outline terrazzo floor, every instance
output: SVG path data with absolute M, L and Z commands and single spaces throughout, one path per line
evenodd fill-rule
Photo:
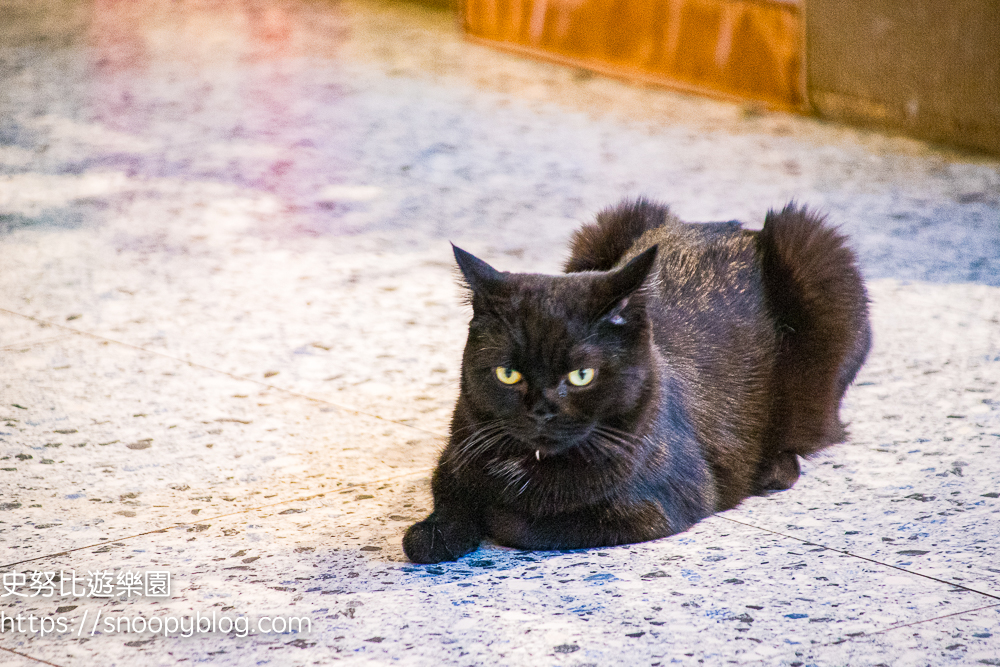
M 447 10 L 377 0 L 125 3 L 0 0 L 0 43 L 0 613 L 0 664 L 439 665 L 1000 665 L 1000 160 L 865 131 L 625 83 L 466 44 Z M 797 486 L 711 517 L 685 533 L 645 544 L 571 552 L 524 552 L 487 545 L 456 563 L 420 567 L 406 562 L 399 543 L 404 529 L 430 510 L 429 474 L 448 428 L 467 319 L 455 282 L 449 240 L 508 270 L 555 272 L 573 230 L 610 202 L 640 194 L 663 200 L 686 220 L 745 220 L 750 227 L 791 198 L 821 208 L 852 237 L 872 296 L 875 348 L 844 404 L 852 438 L 807 463 Z M 155 587 L 157 572 L 169 574 L 169 590 Z

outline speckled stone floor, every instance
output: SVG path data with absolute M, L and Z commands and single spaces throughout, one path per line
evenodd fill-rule
M 125 3 L 1 0 L 0 44 L 0 615 L 16 619 L 0 633 L 0 663 L 7 665 L 173 664 L 544 665 L 1000 665 L 1000 161 L 859 130 L 637 86 L 464 44 L 450 13 L 439 9 L 373 0 Z M 487 545 L 454 565 L 416 566 L 405 562 L 399 542 L 404 528 L 429 510 L 428 476 L 447 429 L 467 317 L 454 282 L 449 239 L 507 270 L 556 271 L 572 230 L 608 203 L 636 193 L 662 199 L 688 220 L 741 219 L 758 226 L 765 211 L 792 198 L 820 207 L 851 236 L 870 284 L 875 349 L 845 404 L 852 439 L 807 464 L 798 486 L 710 518 L 686 533 L 649 543 L 580 552 L 520 552 Z M 131 577 L 169 572 L 170 592 L 129 588 Z M 201 617 L 207 632 L 150 632 L 148 628 Z

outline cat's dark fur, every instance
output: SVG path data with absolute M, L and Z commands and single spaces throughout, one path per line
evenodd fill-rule
M 799 456 L 808 456 L 846 436 L 837 414 L 842 396 L 863 363 L 871 342 L 865 289 L 852 252 L 820 216 L 793 204 L 767 215 L 762 232 L 744 231 L 738 223 L 683 224 L 663 206 L 639 199 L 607 210 L 576 234 L 565 276 L 502 273 L 457 247 L 454 252 L 468 286 L 473 310 L 450 438 L 433 476 L 434 513 L 408 530 L 402 544 L 410 560 L 425 563 L 453 560 L 475 549 L 487 537 L 503 545 L 529 549 L 561 549 L 605 546 L 654 539 L 682 531 L 715 511 L 732 508 L 749 495 L 792 487 L 799 475 Z M 567 382 L 570 372 L 586 368 L 597 369 L 591 384 L 579 387 Z M 523 377 L 513 385 L 499 381 L 497 367 L 518 370 Z

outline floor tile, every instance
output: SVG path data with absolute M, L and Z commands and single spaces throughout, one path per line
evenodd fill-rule
M 3 504 L 7 527 L 0 535 L 20 560 L 97 542 L 99 535 L 125 536 L 259 505 L 323 492 L 327 486 L 362 483 L 428 471 L 440 443 L 438 436 L 403 425 L 343 411 L 322 402 L 310 401 L 155 355 L 78 336 L 9 354 L 10 366 L 22 382 L 3 391 L 5 426 L 0 439 L 3 472 L 9 484 Z
M 135 538 L 104 548 L 51 557 L 27 570 L 76 572 L 171 569 L 173 598 L 162 603 L 136 597 L 114 601 L 87 598 L 19 601 L 8 613 L 65 615 L 78 631 L 85 610 L 89 619 L 161 615 L 210 614 L 251 617 L 303 614 L 315 624 L 312 633 L 268 635 L 238 641 L 221 660 L 230 665 L 275 649 L 314 659 L 331 651 L 358 659 L 384 659 L 403 651 L 419 664 L 457 664 L 470 651 L 482 660 L 519 659 L 572 652 L 600 664 L 612 659 L 686 661 L 688 652 L 704 660 L 771 660 L 808 649 L 814 652 L 890 627 L 983 606 L 982 596 L 917 577 L 893 573 L 846 555 L 803 549 L 797 542 L 711 518 L 685 534 L 652 543 L 578 553 L 537 553 L 486 547 L 454 564 L 415 567 L 400 561 L 395 545 L 405 522 L 354 518 L 343 512 L 343 493 L 291 504 L 292 516 L 264 509 Z M 78 659 L 98 651 L 122 660 L 141 653 L 154 660 L 177 654 L 200 660 L 213 645 L 206 636 L 196 641 L 107 631 L 73 647 Z M 29 638 L 13 648 L 44 658 L 66 649 L 69 632 L 58 636 Z M 372 502 L 391 507 L 401 499 L 416 500 L 403 486 L 370 489 Z

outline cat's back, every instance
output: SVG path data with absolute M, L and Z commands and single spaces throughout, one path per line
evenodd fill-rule
M 776 337 L 769 311 L 753 232 L 744 230 L 738 222 L 683 223 L 664 207 L 642 200 L 606 211 L 591 228 L 586 257 L 609 257 L 617 253 L 617 260 L 605 270 L 621 266 L 654 245 L 658 247 L 655 272 L 646 283 L 647 307 L 655 345 L 662 355 L 665 403 L 681 402 L 716 480 L 719 508 L 731 507 L 750 492 L 770 411 L 769 389 L 774 366 Z
M 622 256 L 621 263 L 625 263 L 652 246 L 658 246 L 658 274 L 656 288 L 663 293 L 679 297 L 714 300 L 732 290 L 745 295 L 748 286 L 759 281 L 759 263 L 756 257 L 752 232 L 744 231 L 738 222 L 698 223 L 684 223 L 671 219 L 664 225 L 645 231 Z
M 732 287 L 739 290 L 757 269 L 752 232 L 743 230 L 739 222 L 685 223 L 671 213 L 667 206 L 641 198 L 631 201 L 625 201 L 598 214 L 594 223 L 583 226 L 573 237 L 570 257 L 565 266 L 566 273 L 585 271 L 607 271 L 623 265 L 652 246 L 658 245 L 658 289 L 689 297 L 715 298 L 720 296 L 719 288 L 725 293 Z
M 652 246 L 657 246 L 657 270 L 647 286 L 650 299 L 648 309 L 657 343 L 668 352 L 683 357 L 692 355 L 700 368 L 714 376 L 717 365 L 725 372 L 738 371 L 753 378 L 767 370 L 774 338 L 755 240 L 755 233 L 743 229 L 738 222 L 683 223 L 670 215 L 660 226 L 645 230 L 621 256 L 620 263 L 624 264 Z

